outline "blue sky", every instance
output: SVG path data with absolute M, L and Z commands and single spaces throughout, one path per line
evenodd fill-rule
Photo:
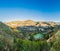
M 28 20 L 29 19 L 37 21 L 60 21 L 60 0 L 0 0 L 0 21 L 7 22 L 5 21 L 9 21 L 22 20 Z

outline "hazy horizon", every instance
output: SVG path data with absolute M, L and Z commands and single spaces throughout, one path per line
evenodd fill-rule
M 60 22 L 60 21 L 56 21 L 46 20 L 37 20 L 27 19 L 25 20 L 12 20 L 6 21 L 8 20 L 2 21 L 0 19 L 0 22 L 8 22 L 19 21 L 24 21 L 31 20 L 37 22 Z
M 60 22 L 60 1 L 58 0 L 0 0 L 0 21 L 5 22 L 15 21 L 22 20 L 28 20 L 41 21 L 49 21 Z

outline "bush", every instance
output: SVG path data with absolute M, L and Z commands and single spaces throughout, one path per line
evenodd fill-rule
M 14 51 L 43 51 L 43 49 L 47 51 L 48 51 L 48 46 L 46 42 L 47 41 L 34 41 L 24 40 L 17 38 L 15 38 L 14 42 L 15 46 L 14 47 Z

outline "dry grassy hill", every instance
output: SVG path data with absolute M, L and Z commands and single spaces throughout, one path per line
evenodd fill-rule
M 6 23 L 7 25 L 13 28 L 16 28 L 18 26 L 54 26 L 56 24 L 53 22 L 46 22 L 48 23 L 44 22 L 39 22 L 38 21 L 38 25 L 37 22 L 36 22 L 32 20 L 26 20 L 24 21 L 14 21 Z

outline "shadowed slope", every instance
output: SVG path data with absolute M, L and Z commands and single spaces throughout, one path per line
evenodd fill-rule
M 13 34 L 12 29 L 8 26 L 1 22 L 0 23 L 0 41 L 2 41 L 3 40 L 9 42 L 7 41 L 12 42 L 13 42 L 13 37 L 10 35 Z

